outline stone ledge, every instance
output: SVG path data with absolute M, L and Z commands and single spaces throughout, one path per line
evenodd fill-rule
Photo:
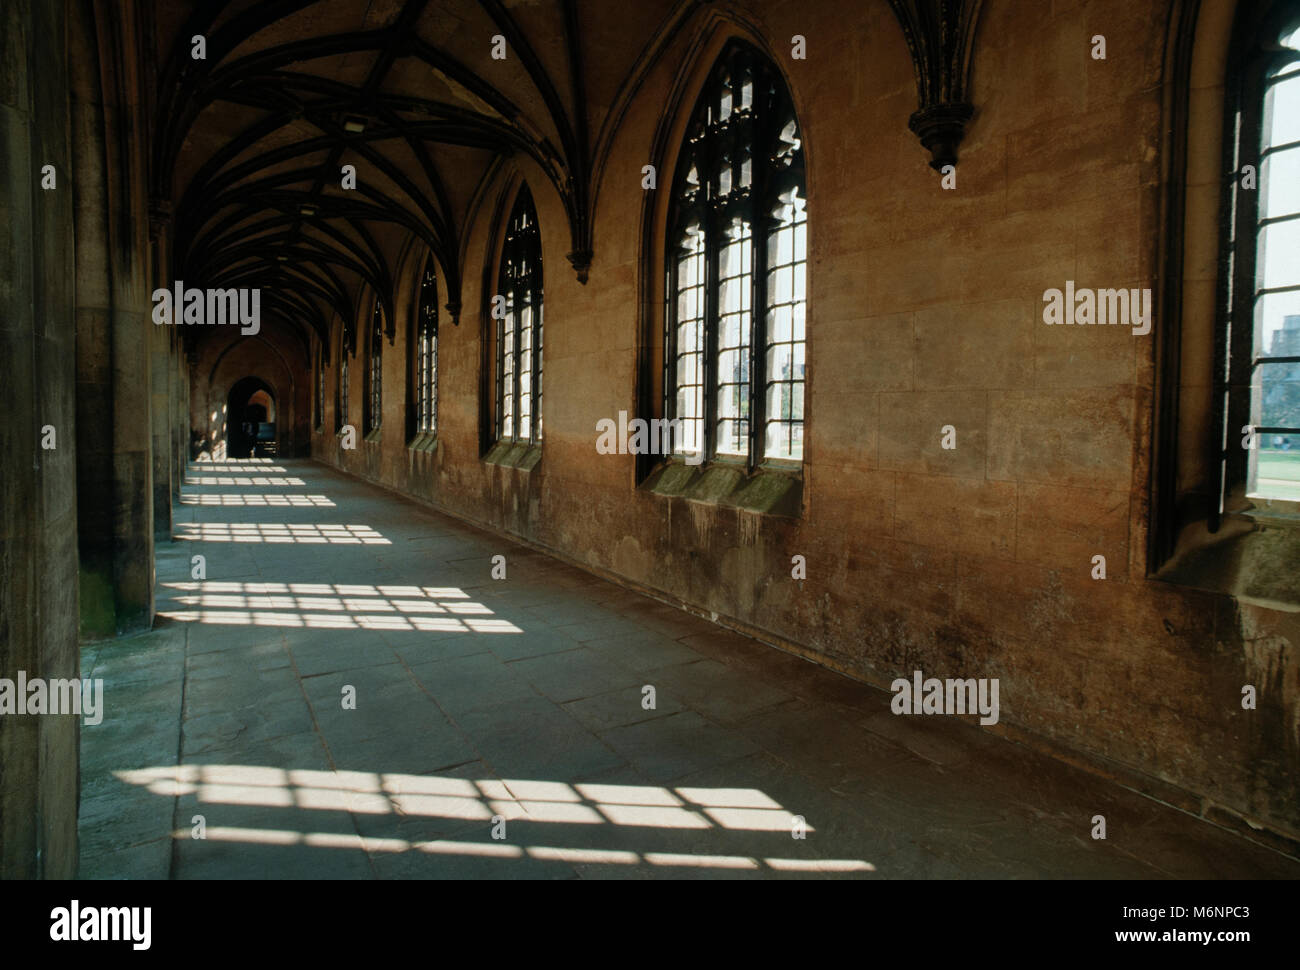
M 438 437 L 436 432 L 420 432 L 408 442 L 407 447 L 408 451 L 413 451 L 433 453 L 437 451 L 438 445 Z
M 1162 582 L 1231 595 L 1244 602 L 1287 612 L 1300 612 L 1300 522 L 1287 518 L 1258 515 L 1232 514 L 1226 516 L 1218 532 L 1210 535 L 1203 521 L 1188 527 L 1180 538 L 1178 549 L 1168 563 L 1152 577 Z
M 674 458 L 653 471 L 639 488 L 658 495 L 788 518 L 802 517 L 803 477 L 794 470 L 761 467 L 752 472 L 739 465 L 717 462 L 692 467 Z
M 538 463 L 542 456 L 542 447 L 540 443 L 532 444 L 521 442 L 498 441 L 482 459 L 485 463 L 531 471 Z

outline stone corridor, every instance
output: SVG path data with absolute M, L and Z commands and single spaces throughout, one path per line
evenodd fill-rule
M 190 464 L 173 543 L 158 546 L 158 620 L 150 634 L 85 647 L 82 676 L 104 679 L 105 719 L 82 730 L 81 875 L 88 878 L 721 877 L 1300 877 L 1297 861 L 953 719 L 893 717 L 888 695 L 304 459 Z M 1090 839 L 1091 817 L 1106 815 L 1108 839 Z M 494 556 L 505 556 L 506 578 L 492 578 Z M 204 556 L 205 580 L 191 578 L 195 555 Z M 794 815 L 806 822 L 806 838 L 793 838 Z M 645 686 L 654 687 L 654 709 L 642 706 Z

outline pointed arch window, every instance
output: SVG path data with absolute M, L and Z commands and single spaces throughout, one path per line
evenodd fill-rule
M 414 388 L 415 430 L 417 434 L 434 434 L 437 430 L 438 355 L 438 291 L 435 261 L 431 253 L 426 259 L 421 277 L 414 344 L 415 356 Z
M 1268 19 L 1238 80 L 1233 143 L 1229 147 L 1233 176 L 1228 183 L 1227 253 L 1224 299 L 1226 330 L 1215 372 L 1222 383 L 1219 398 L 1227 414 L 1221 490 L 1225 512 L 1240 511 L 1263 502 L 1300 503 L 1300 20 L 1295 5 L 1277 4 L 1277 13 Z
M 498 440 L 529 443 L 541 442 L 542 434 L 543 286 L 541 244 L 535 209 L 528 188 L 523 186 L 515 201 L 507 227 L 500 266 L 497 295 L 504 298 L 503 314 L 497 322 L 496 343 L 496 428 Z
M 804 437 L 807 223 L 802 136 L 789 94 L 779 72 L 760 52 L 748 45 L 733 41 L 714 66 L 694 108 L 676 166 L 667 226 L 664 413 L 677 421 L 676 454 L 758 465 L 802 462 Z
M 1234 5 L 1231 31 L 1202 31 L 1194 4 L 1171 19 L 1168 49 L 1176 52 L 1165 74 L 1174 94 L 1161 125 L 1171 136 L 1171 167 L 1163 181 L 1161 209 L 1170 213 L 1160 249 L 1159 293 L 1152 337 L 1157 338 L 1147 574 L 1164 582 L 1225 594 L 1243 603 L 1300 605 L 1295 573 L 1284 566 L 1300 552 L 1300 188 L 1300 0 L 1259 0 Z M 1218 228 L 1217 291 L 1205 294 L 1204 243 Z M 1217 138 L 1223 149 L 1216 165 L 1203 148 Z M 1218 102 L 1221 94 L 1223 113 L 1198 108 Z
M 336 410 L 336 430 L 340 432 L 349 424 L 349 359 L 346 335 L 341 326 L 340 330 L 339 351 L 338 358 L 339 362 Z
M 325 371 L 324 342 L 318 339 L 317 344 L 314 396 L 315 415 L 314 420 L 314 427 L 318 432 L 323 430 L 325 419 Z
M 368 338 L 368 364 L 366 372 L 366 434 L 372 433 L 380 428 L 382 420 L 382 385 L 383 311 L 382 304 L 377 297 L 374 304 Z

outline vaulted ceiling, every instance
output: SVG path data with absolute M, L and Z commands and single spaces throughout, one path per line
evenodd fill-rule
M 458 320 L 467 231 L 504 159 L 523 155 L 537 163 L 564 202 L 573 268 L 584 284 L 593 255 L 592 216 L 603 163 L 618 125 L 646 73 L 685 26 L 700 26 L 728 4 L 699 0 L 151 0 L 149 31 L 157 48 L 152 93 L 156 107 L 148 170 L 153 219 L 170 226 L 171 276 L 195 287 L 261 287 L 263 312 L 291 326 L 305 348 L 311 330 L 328 342 L 330 320 L 338 314 L 351 344 L 365 293 L 393 306 L 395 265 L 412 236 L 430 249 L 439 263 L 449 316 Z M 936 169 L 953 162 L 972 109 L 966 94 L 973 38 L 983 0 L 889 0 L 913 57 L 920 103 L 910 125 L 931 152 Z M 344 188 L 343 166 L 355 167 L 355 188 Z
M 503 158 L 526 154 L 542 168 L 565 203 L 571 247 L 569 258 L 584 283 L 591 256 L 591 209 L 597 158 L 609 141 L 612 123 L 640 76 L 700 0 L 641 0 L 634 4 L 581 0 L 219 0 L 189 4 L 158 0 L 153 9 L 157 46 L 157 116 L 149 170 L 156 215 L 170 216 L 173 277 L 201 287 L 261 286 L 264 312 L 325 336 L 335 311 L 351 327 L 364 292 L 376 293 L 391 307 L 397 254 L 413 234 L 436 254 L 451 317 L 458 316 L 465 229 Z M 343 188 L 344 165 L 356 167 L 355 189 Z M 196 37 L 202 37 L 204 58 L 195 58 Z

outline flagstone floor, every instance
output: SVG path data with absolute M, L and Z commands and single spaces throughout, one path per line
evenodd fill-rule
M 191 464 L 173 542 L 157 549 L 158 620 L 152 633 L 85 647 L 82 674 L 105 680 L 105 719 L 82 730 L 81 872 L 82 878 L 565 878 L 640 877 L 1035 878 L 1300 877 L 1300 862 L 954 719 L 894 717 L 888 695 L 305 459 Z M 1106 816 L 1107 839 L 1092 840 L 1092 817 Z M 494 556 L 506 557 L 506 578 L 492 578 Z M 204 556 L 205 579 L 195 579 L 193 556 Z

